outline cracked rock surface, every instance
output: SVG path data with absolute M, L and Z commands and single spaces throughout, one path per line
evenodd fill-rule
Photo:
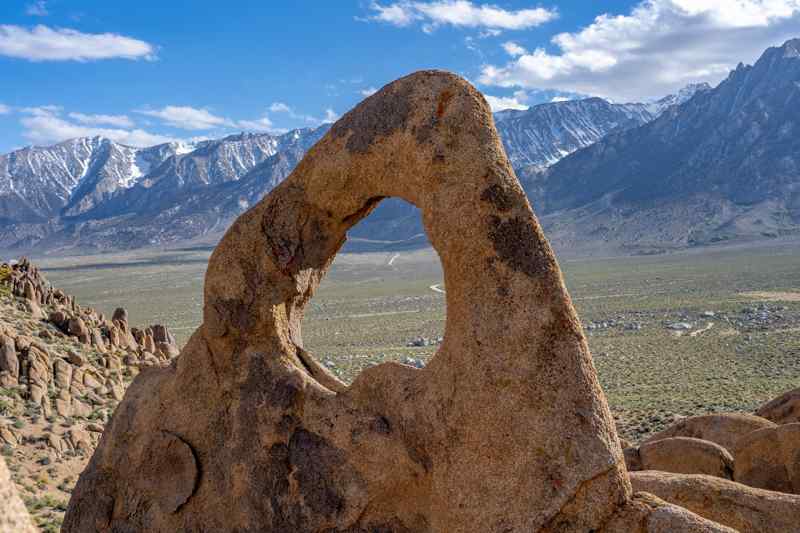
M 424 71 L 393 82 L 346 114 L 306 156 L 289 178 L 235 222 L 212 255 L 206 277 L 203 323 L 170 367 L 145 369 L 129 388 L 72 496 L 63 531 L 196 531 L 360 533 L 590 531 L 733 531 L 648 495 L 633 495 L 616 432 L 582 331 L 552 251 L 502 149 L 486 100 L 462 78 L 444 72 Z M 428 235 L 442 262 L 447 290 L 447 331 L 437 354 L 423 370 L 391 362 L 365 370 L 349 387 L 340 382 L 303 349 L 301 326 L 303 311 L 351 228 L 386 197 L 400 197 L 420 208 Z

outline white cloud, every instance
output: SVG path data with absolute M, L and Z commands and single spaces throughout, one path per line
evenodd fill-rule
M 217 116 L 205 109 L 200 109 L 187 106 L 166 106 L 159 110 L 138 110 L 135 112 L 145 115 L 161 119 L 165 124 L 176 128 L 188 130 L 202 130 L 234 125 L 231 121 L 223 117 Z
M 80 137 L 102 136 L 126 145 L 143 147 L 178 140 L 171 137 L 155 134 L 139 129 L 128 130 L 115 128 L 100 128 L 73 123 L 59 116 L 57 108 L 53 106 L 36 107 L 22 111 L 28 115 L 20 120 L 25 129 L 23 135 L 28 139 L 37 144 L 46 144 L 59 142 L 69 139 Z
M 273 123 L 266 114 L 262 118 L 254 120 L 241 120 L 236 122 L 236 127 L 241 129 L 262 132 L 270 132 L 274 131 Z
M 135 125 L 127 115 L 84 114 L 76 112 L 72 112 L 68 114 L 68 116 L 79 123 L 89 125 L 107 125 L 125 128 L 131 128 Z
M 492 111 L 493 112 L 510 109 L 519 110 L 526 110 L 530 107 L 525 103 L 528 99 L 528 95 L 523 91 L 517 91 L 510 97 L 500 97 L 484 94 L 484 96 L 489 104 Z
M 45 16 L 49 15 L 45 0 L 38 0 L 26 6 L 25 13 L 30 16 Z
M 570 98 L 562 96 L 555 96 L 549 101 L 552 103 L 556 103 L 561 102 L 570 101 Z
M 480 38 L 494 37 L 499 36 L 502 32 L 502 30 L 496 29 L 487 29 L 482 31 L 478 34 Z
M 7 114 L 8 114 L 11 112 L 11 108 L 9 106 L 2 104 L 0 104 L 0 115 Z
M 304 122 L 311 125 L 318 125 L 335 121 L 339 116 L 331 109 L 326 109 L 324 118 L 319 118 L 306 114 L 298 113 L 290 106 L 282 102 L 274 102 L 269 106 L 269 111 L 275 113 L 284 113 L 291 119 Z
M 270 106 L 269 111 L 279 113 L 281 112 L 292 113 L 291 108 L 287 104 L 280 102 L 273 102 Z
M 34 61 L 63 61 L 67 60 L 84 61 L 115 58 L 134 59 L 153 59 L 155 55 L 155 48 L 147 42 L 112 33 L 96 34 L 88 34 L 69 29 L 52 29 L 46 26 L 39 25 L 30 29 L 12 25 L 0 25 L 0 55 Z
M 513 57 L 521 56 L 528 53 L 526 49 L 514 42 L 509 41 L 502 44 L 503 47 L 506 52 Z
M 325 110 L 325 116 L 322 120 L 321 122 L 324 123 L 331 123 L 336 121 L 339 117 L 339 115 L 331 109 L 329 108 Z
M 42 105 L 44 106 L 28 107 L 24 107 L 20 109 L 21 113 L 35 116 L 50 115 L 59 113 L 63 109 L 59 106 L 55 105 Z
M 468 0 L 438 0 L 429 2 L 402 0 L 385 5 L 375 2 L 370 3 L 370 10 L 374 13 L 367 19 L 402 27 L 408 26 L 414 23 L 422 23 L 423 31 L 430 32 L 442 25 L 450 25 L 455 27 L 486 28 L 493 30 L 520 30 L 535 27 L 557 18 L 557 11 L 543 8 L 522 9 L 511 11 L 489 4 L 477 5 Z
M 359 92 L 362 96 L 366 97 L 370 96 L 374 94 L 378 91 L 378 89 L 374 87 L 368 87 L 368 88 L 360 90 Z
M 665 95 L 693 82 L 706 81 L 715 83 L 723 79 L 739 61 L 752 62 L 768 47 L 778 45 L 797 34 L 800 26 L 800 0 L 645 0 L 632 9 L 629 14 L 617 16 L 604 14 L 597 17 L 592 24 L 574 33 L 557 34 L 552 40 L 559 52 L 551 53 L 542 48 L 522 55 L 504 66 L 484 65 L 480 83 L 494 86 L 551 89 L 600 96 L 617 100 L 640 100 Z

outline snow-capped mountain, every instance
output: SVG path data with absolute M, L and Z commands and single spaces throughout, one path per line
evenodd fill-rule
M 48 147 L 30 147 L 0 157 L 0 248 L 23 246 L 58 247 L 72 244 L 63 239 L 77 241 L 82 248 L 119 248 L 178 241 L 221 229 L 287 176 L 305 153 L 329 129 L 326 125 L 318 128 L 295 130 L 282 135 L 243 133 L 216 140 L 201 141 L 192 145 L 176 143 L 138 149 L 101 138 L 76 139 Z
M 701 91 L 681 105 L 669 107 L 659 118 L 636 129 L 613 133 L 593 145 L 577 152 L 549 168 L 533 183 L 523 183 L 542 215 L 558 214 L 560 233 L 577 242 L 591 237 L 598 242 L 616 242 L 628 246 L 681 246 L 742 239 L 754 239 L 800 232 L 800 38 L 768 49 L 753 66 L 740 65 L 715 88 Z
M 22 248 L 40 251 L 67 248 L 104 250 L 179 243 L 189 241 L 214 242 L 234 219 L 289 175 L 305 154 L 328 130 L 327 125 L 314 129 L 295 130 L 282 135 L 246 133 L 190 144 L 166 144 L 142 149 L 125 146 L 103 138 L 74 139 L 49 147 L 28 147 L 0 157 L 0 249 Z M 658 124 L 659 131 L 670 133 L 671 121 L 718 91 L 700 83 L 652 103 L 614 104 L 599 98 L 542 104 L 525 111 L 505 111 L 495 114 L 495 122 L 509 157 L 540 213 L 546 214 L 561 180 L 548 181 L 550 167 L 562 160 L 576 160 L 598 143 Z M 422 224 L 414 208 L 397 199 L 381 203 L 367 222 L 354 230 L 353 236 L 372 241 L 421 242 Z M 689 117 L 674 131 L 687 130 L 692 121 Z M 664 162 L 664 169 L 679 162 L 680 157 Z M 564 199 L 572 198 L 576 191 L 560 191 Z M 580 193 L 589 194 L 596 186 L 584 186 Z
M 697 93 L 713 89 L 708 83 L 699 83 L 697 84 L 690 84 L 677 92 L 647 104 L 645 106 L 648 111 L 655 118 L 661 115 L 670 107 L 676 105 L 680 105 L 689 100 Z
M 612 104 L 600 98 L 586 99 L 542 104 L 534 106 L 526 111 L 501 112 L 500 120 L 496 120 L 496 126 L 501 137 L 507 154 L 513 166 L 519 169 L 543 170 L 574 151 L 594 143 L 615 129 L 639 126 L 654 118 L 643 104 Z
M 597 142 L 611 132 L 640 126 L 657 118 L 671 106 L 686 102 L 698 92 L 710 89 L 706 83 L 689 85 L 673 95 L 669 95 L 655 102 L 643 104 L 639 103 L 615 104 L 597 97 L 575 100 L 540 104 L 525 110 L 506 110 L 495 113 L 495 122 L 512 165 L 523 174 L 540 172 L 573 152 Z
M 237 180 L 273 155 L 294 145 L 302 133 L 292 132 L 285 135 L 243 133 L 218 140 L 203 141 L 195 144 L 171 143 L 144 148 L 126 146 L 102 137 L 73 139 L 48 147 L 30 147 L 0 156 L 0 221 L 43 222 L 57 217 L 68 218 L 86 217 L 90 212 L 107 210 L 112 203 L 115 209 L 132 207 L 118 198 L 134 188 L 154 189 L 147 197 L 154 198 L 160 195 L 175 196 L 176 192 L 187 188 L 206 187 Z
M 100 137 L 69 140 L 50 147 L 29 147 L 4 155 L 0 155 L 0 219 L 35 221 L 45 220 L 60 214 L 79 215 L 120 190 L 130 188 L 151 169 L 180 149 L 181 145 L 175 143 L 140 149 L 125 146 Z

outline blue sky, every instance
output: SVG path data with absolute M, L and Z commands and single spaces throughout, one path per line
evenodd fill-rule
M 427 67 L 455 71 L 477 84 L 495 108 L 524 106 L 577 95 L 596 95 L 618 101 L 639 101 L 658 97 L 694 81 L 718 82 L 740 61 L 752 63 L 765 48 L 800 35 L 800 0 L 739 0 L 557 1 L 381 0 L 272 2 L 201 0 L 188 1 L 4 0 L 0 6 L 0 152 L 31 144 L 49 144 L 75 136 L 101 134 L 129 144 L 146 145 L 163 141 L 216 137 L 242 130 L 275 131 L 318 125 L 346 112 L 371 91 L 404 74 Z

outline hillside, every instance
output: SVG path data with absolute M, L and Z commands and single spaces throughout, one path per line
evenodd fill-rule
M 0 265 L 0 450 L 30 512 L 44 532 L 57 532 L 72 488 L 98 443 L 105 424 L 122 398 L 126 388 L 143 367 L 166 364 L 179 350 L 167 327 L 157 325 L 142 329 L 129 326 L 125 309 L 118 309 L 111 319 L 79 305 L 74 298 L 51 286 L 35 266 L 24 260 L 11 266 Z

